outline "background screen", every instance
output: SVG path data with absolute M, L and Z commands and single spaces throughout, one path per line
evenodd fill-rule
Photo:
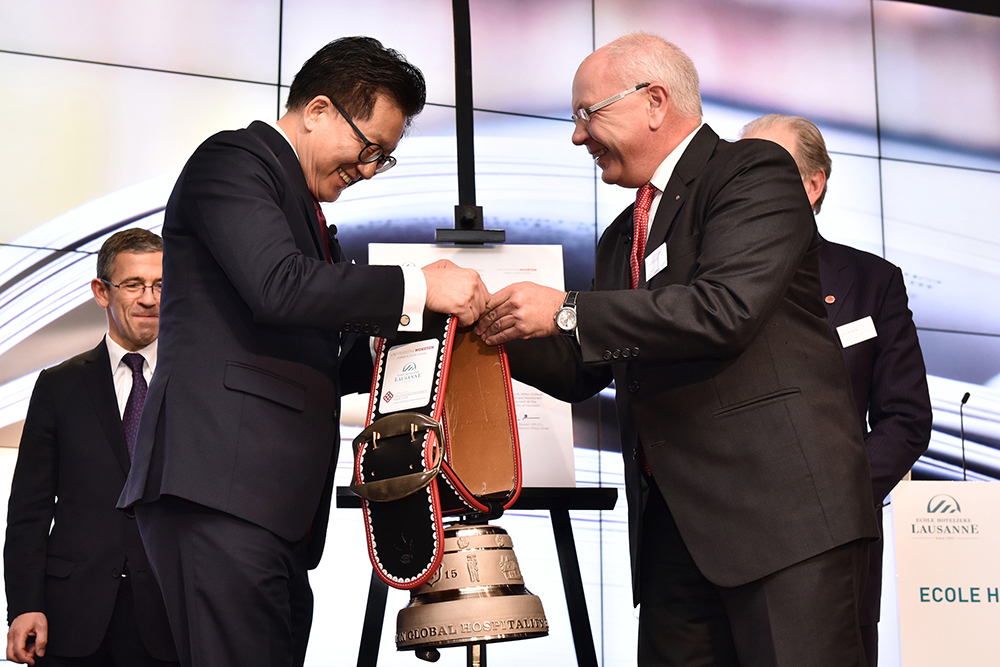
M 1000 18 L 901 2 L 875 0 L 471 0 L 477 198 L 489 228 L 506 229 L 508 243 L 562 244 L 567 288 L 588 289 L 598 237 L 635 193 L 603 184 L 586 150 L 571 144 L 570 85 L 577 66 L 589 52 L 627 32 L 646 30 L 676 43 L 691 56 L 700 73 L 706 122 L 724 138 L 736 139 L 743 124 L 768 112 L 806 116 L 822 129 L 834 162 L 829 192 L 817 221 L 824 237 L 881 255 L 902 268 L 927 367 L 934 412 L 932 447 L 915 468 L 917 478 L 961 479 L 963 453 L 958 405 L 964 394 L 964 451 L 970 479 L 1000 480 L 1000 125 Z M 364 263 L 369 242 L 431 242 L 436 228 L 453 226 L 457 201 L 452 6 L 448 0 L 88 0 L 0 1 L 0 383 L 0 497 L 7 493 L 30 391 L 40 370 L 95 346 L 108 325 L 89 293 L 97 249 L 110 233 L 135 224 L 158 232 L 166 199 L 185 160 L 200 142 L 215 132 L 279 117 L 293 74 L 318 47 L 341 35 L 368 34 L 399 50 L 423 70 L 428 82 L 428 106 L 397 150 L 398 167 L 350 191 L 324 209 L 348 255 Z M 623 494 L 615 511 L 574 513 L 573 522 L 599 658 L 604 665 L 634 665 L 637 623 L 631 601 Z M 313 576 L 316 612 L 307 665 L 354 665 L 369 574 L 360 513 L 347 509 L 334 511 L 324 561 Z M 514 540 L 527 586 L 543 599 L 551 627 L 549 638 L 491 646 L 493 660 L 565 665 L 573 649 L 549 521 L 545 513 L 509 513 L 500 522 Z M 623 487 L 612 390 L 574 407 L 577 484 Z M 415 665 L 413 655 L 393 651 L 394 611 L 406 604 L 407 594 L 391 590 L 380 664 Z M 346 423 L 337 484 L 349 483 L 349 445 L 358 424 Z M 439 664 L 464 664 L 464 651 L 452 649 Z

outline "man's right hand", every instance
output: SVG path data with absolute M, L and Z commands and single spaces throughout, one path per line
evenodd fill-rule
M 449 260 L 442 259 L 422 268 L 427 285 L 426 308 L 431 311 L 453 315 L 457 318 L 460 326 L 469 326 L 476 322 L 483 313 L 490 295 L 477 271 L 460 267 Z
M 48 626 L 45 614 L 41 612 L 27 612 L 16 617 L 11 624 L 8 633 L 6 658 L 16 663 L 34 665 L 36 656 L 44 656 L 47 643 Z M 34 642 L 29 645 L 28 638 L 34 638 Z

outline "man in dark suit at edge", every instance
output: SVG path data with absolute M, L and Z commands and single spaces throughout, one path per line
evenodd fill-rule
M 878 536 L 862 434 L 850 396 L 849 379 L 821 300 L 818 265 L 819 237 L 795 165 L 785 151 L 765 141 L 725 143 L 702 121 L 697 71 L 680 49 L 654 36 L 641 34 L 625 36 L 587 56 L 573 81 L 574 141 L 592 154 L 605 182 L 640 189 L 636 207 L 628 207 L 604 232 L 598 246 L 593 290 L 576 295 L 521 282 L 493 294 L 477 330 L 489 344 L 515 340 L 508 346 L 513 376 L 564 400 L 582 400 L 614 382 L 625 465 L 635 602 L 640 604 L 638 660 L 640 665 L 760 665 L 798 667 L 865 665 L 857 614 L 868 558 L 868 541 Z
M 900 268 L 868 252 L 820 239 L 820 273 L 830 326 L 837 332 L 850 375 L 859 420 L 864 430 L 874 497 L 879 504 L 878 517 L 881 526 L 881 507 L 886 497 L 928 447 L 932 426 L 932 412 L 924 363 Z M 743 129 L 742 137 L 773 140 L 787 150 L 795 161 L 815 214 L 820 212 L 832 166 L 821 132 L 806 118 L 772 114 L 754 120 Z M 877 666 L 883 545 L 880 540 L 872 545 L 869 570 L 861 608 L 861 628 L 869 667 Z
M 130 229 L 110 235 L 98 253 L 96 278 L 90 283 L 96 302 L 107 311 L 109 331 L 97 347 L 39 374 L 26 415 L 9 502 L 4 562 L 9 624 L 7 658 L 14 662 L 53 667 L 165 667 L 178 664 L 160 590 L 150 569 L 133 514 L 115 509 L 117 499 L 128 473 L 141 399 L 157 362 L 157 335 L 163 244 L 159 236 L 142 229 Z
M 325 538 L 338 448 L 339 402 L 342 393 L 370 390 L 372 367 L 368 336 L 394 337 L 401 328 L 421 330 L 423 309 L 457 315 L 460 323 L 469 326 L 482 312 L 488 294 L 477 273 L 443 261 L 424 268 L 356 265 L 346 259 L 325 223 L 318 201 L 333 201 L 347 188 L 395 165 L 394 151 L 410 121 L 425 105 L 423 74 L 396 52 L 370 38 L 354 37 L 332 41 L 308 60 L 292 81 L 285 115 L 275 125 L 257 121 L 244 130 L 218 133 L 202 144 L 189 159 L 168 201 L 163 229 L 165 254 L 159 366 L 148 391 L 134 464 L 119 505 L 132 506 L 163 593 L 183 666 L 237 667 L 303 665 L 312 617 L 312 594 L 306 570 L 318 565 Z

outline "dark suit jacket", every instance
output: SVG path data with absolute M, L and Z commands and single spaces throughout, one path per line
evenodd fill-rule
M 567 401 L 586 398 L 614 380 L 625 464 L 634 578 L 645 489 L 633 451 L 640 440 L 658 486 L 698 567 L 711 582 L 729 587 L 747 583 L 846 542 L 878 535 L 861 431 L 856 417 L 843 360 L 825 318 L 818 273 L 818 233 L 794 163 L 778 145 L 761 141 L 723 142 L 707 125 L 700 130 L 681 157 L 665 189 L 646 244 L 647 257 L 666 241 L 669 265 L 654 277 L 640 276 L 640 289 L 629 290 L 629 253 L 632 243 L 632 206 L 625 210 L 602 235 L 597 252 L 594 290 L 579 295 L 579 345 L 565 336 L 508 345 L 513 376 Z
M 49 626 L 48 653 L 66 656 L 85 656 L 97 650 L 108 628 L 126 559 L 132 584 L 136 619 L 142 640 L 150 654 L 161 660 L 177 660 L 160 591 L 151 572 L 133 515 L 114 508 L 129 469 L 125 437 L 114 388 L 107 345 L 103 340 L 96 348 L 40 373 L 30 400 L 11 489 L 4 557 L 9 622 L 24 612 L 45 612 Z
M 153 501 L 166 493 L 245 519 L 293 542 L 303 538 L 311 527 L 310 564 L 319 562 L 327 523 L 338 436 L 339 398 L 342 391 L 369 391 L 372 368 L 366 337 L 352 345 L 359 334 L 396 335 L 403 299 L 403 279 L 400 267 L 352 265 L 333 242 L 334 265 L 325 261 L 314 203 L 298 161 L 289 143 L 271 126 L 257 121 L 244 130 L 222 132 L 206 140 L 189 159 L 169 199 L 163 228 L 164 256 L 158 364 L 147 394 L 131 472 L 119 505 Z
M 932 428 L 932 413 L 925 368 L 900 269 L 882 258 L 856 249 L 823 240 L 820 249 L 820 270 L 823 294 L 835 298 L 826 308 L 832 329 L 871 316 L 877 336 L 842 349 L 850 374 L 859 422 L 864 429 L 875 501 L 880 504 L 928 446 Z M 878 622 L 882 572 L 882 545 L 880 541 L 871 547 L 871 564 L 862 609 L 862 624 Z

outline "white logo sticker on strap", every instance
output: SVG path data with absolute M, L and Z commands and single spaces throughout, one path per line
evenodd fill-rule
M 379 411 L 383 414 L 424 407 L 428 405 L 431 399 L 434 375 L 437 362 L 437 353 L 441 343 L 436 338 L 393 347 L 386 355 L 385 378 L 380 398 Z

